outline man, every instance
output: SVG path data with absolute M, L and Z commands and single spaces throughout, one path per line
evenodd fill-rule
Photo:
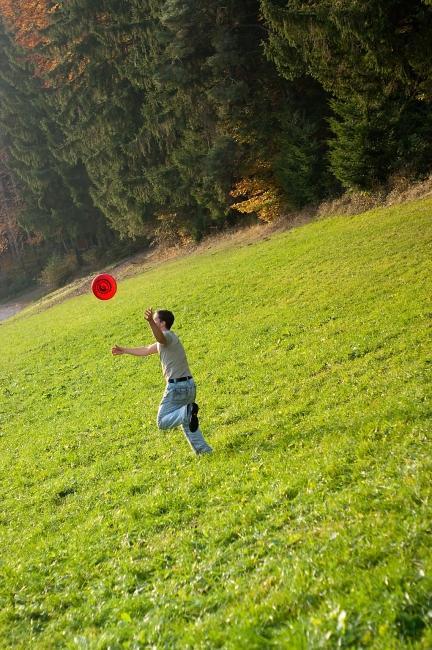
M 212 453 L 212 449 L 205 440 L 199 426 L 198 414 L 199 406 L 195 403 L 196 387 L 191 373 L 183 346 L 178 337 L 171 329 L 175 317 L 169 310 L 159 310 L 154 314 L 152 307 L 145 310 L 145 317 L 157 341 L 148 346 L 133 348 L 128 348 L 115 345 L 112 349 L 112 355 L 128 354 L 136 356 L 147 356 L 159 353 L 163 374 L 167 382 L 165 391 L 160 404 L 157 416 L 157 427 L 163 431 L 181 425 L 186 437 L 196 454 Z

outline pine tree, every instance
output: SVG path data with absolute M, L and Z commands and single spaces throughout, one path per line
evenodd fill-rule
M 234 141 L 216 129 L 218 117 L 207 92 L 212 85 L 209 60 L 215 51 L 208 38 L 216 11 L 208 12 L 202 3 L 163 2 L 131 2 L 127 7 L 114 1 L 96 3 L 85 0 L 76 0 L 57 5 L 49 31 L 50 54 L 57 62 L 52 74 L 60 100 L 60 119 L 62 131 L 68 134 L 64 153 L 70 160 L 81 157 L 93 183 L 93 198 L 113 226 L 123 235 L 135 236 L 152 228 L 158 214 L 170 213 L 189 223 L 220 217 L 225 212 L 230 180 L 229 168 Z
M 62 163 L 53 152 L 61 146 L 61 133 L 56 129 L 51 110 L 49 91 L 35 72 L 34 64 L 0 22 L 0 48 L 3 54 L 0 65 L 0 123 L 2 128 L 4 145 L 8 153 L 8 165 L 18 181 L 18 187 L 24 203 L 19 217 L 24 227 L 43 233 L 46 239 L 56 242 L 64 247 L 77 249 L 77 243 L 80 238 L 92 238 L 105 227 L 101 216 L 94 208 L 88 193 L 88 182 L 85 171 L 76 163 L 72 165 Z
M 151 189 L 145 175 L 146 161 L 158 155 L 157 143 L 151 142 L 149 147 L 140 140 L 141 109 L 145 92 L 139 70 L 144 69 L 146 64 L 145 53 L 136 49 L 137 33 L 145 33 L 150 23 L 148 16 L 142 21 L 123 3 L 114 1 L 92 2 L 85 0 L 55 3 L 46 36 L 48 44 L 44 49 L 45 56 L 53 62 L 47 81 L 54 88 L 53 105 L 56 109 L 58 127 L 64 135 L 64 143 L 59 153 L 67 163 L 74 164 L 81 161 L 90 178 L 93 201 L 114 229 L 124 236 L 131 237 L 143 234 L 152 214 Z M 133 71 L 133 84 L 126 73 L 126 68 Z
M 50 25 L 45 34 L 48 82 L 53 90 L 53 108 L 62 138 L 56 151 L 61 160 L 70 164 L 82 163 L 90 178 L 92 198 L 111 225 L 123 236 L 132 237 L 151 232 L 164 221 L 198 238 L 211 227 L 223 224 L 230 214 L 230 191 L 241 179 L 249 176 L 262 183 L 277 187 L 290 205 L 297 206 L 318 198 L 328 191 L 330 175 L 325 167 L 328 109 L 322 88 L 309 78 L 288 82 L 280 77 L 263 55 L 262 42 L 266 32 L 259 16 L 259 3 L 255 0 L 207 3 L 199 0 L 132 1 L 126 4 L 115 0 L 69 0 L 53 4 Z
M 426 143 L 431 137 L 432 76 L 430 64 L 432 52 L 432 11 L 423 0 L 384 0 L 359 3 L 355 0 L 342 3 L 319 0 L 312 4 L 303 0 L 292 0 L 288 3 L 262 0 L 263 13 L 272 32 L 267 52 L 287 78 L 294 79 L 305 73 L 315 78 L 330 95 L 333 118 L 331 122 L 334 137 L 331 143 L 331 165 L 336 175 L 346 186 L 369 188 L 386 180 L 390 174 L 400 169 L 407 169 L 412 173 L 422 174 L 432 165 L 431 150 Z

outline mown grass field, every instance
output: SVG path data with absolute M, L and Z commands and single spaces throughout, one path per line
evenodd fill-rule
M 47 648 L 94 649 L 199 649 L 432 648 L 431 451 L 432 200 L 426 200 L 349 217 L 327 219 L 236 249 L 216 249 L 171 262 L 122 283 L 114 300 L 104 303 L 86 294 L 38 314 L 24 314 L 0 325 L 1 368 L 0 437 L 0 647 L 26 650 Z M 216 453 L 196 459 L 180 431 L 158 432 L 154 422 L 163 385 L 158 358 L 111 357 L 111 345 L 144 345 L 152 340 L 142 312 L 146 306 L 172 309 L 198 385 L 202 429 Z

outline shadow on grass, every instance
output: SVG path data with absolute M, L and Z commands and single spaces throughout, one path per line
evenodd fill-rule
M 414 603 L 410 603 L 400 610 L 395 622 L 398 630 L 399 636 L 405 641 L 418 641 L 420 640 L 427 625 L 426 618 L 432 610 L 432 595 L 425 594 Z

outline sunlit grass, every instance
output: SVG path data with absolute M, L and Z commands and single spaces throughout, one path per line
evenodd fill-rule
M 432 648 L 431 473 L 431 280 L 432 204 L 430 200 L 349 217 L 327 219 L 236 250 L 213 250 L 166 264 L 120 284 L 116 298 L 103 304 L 87 294 L 41 313 L 1 324 L 0 486 L 0 648 L 296 648 Z M 146 306 L 172 309 L 198 385 L 202 429 L 216 453 L 210 457 L 195 459 L 180 431 L 158 432 L 154 421 L 163 383 L 157 358 L 111 357 L 111 344 L 142 345 L 152 340 L 142 312 Z

